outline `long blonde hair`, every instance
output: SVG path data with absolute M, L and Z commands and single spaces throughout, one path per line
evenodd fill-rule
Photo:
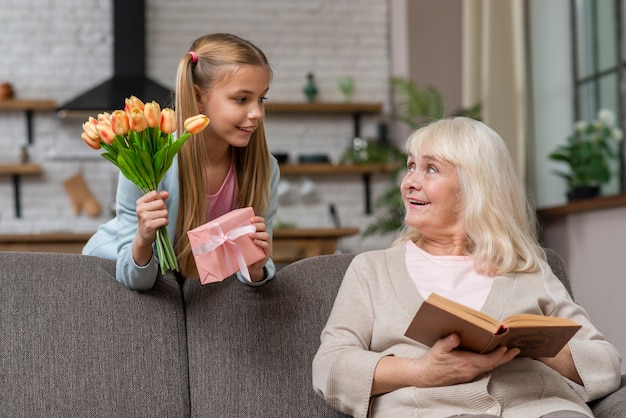
M 242 65 L 254 65 L 266 68 L 272 74 L 267 58 L 261 50 L 250 42 L 232 34 L 224 33 L 216 33 L 201 37 L 194 41 L 189 49 L 198 55 L 195 64 L 191 54 L 184 55 L 179 63 L 177 73 L 175 105 L 178 122 L 179 134 L 182 134 L 183 123 L 185 119 L 198 113 L 199 107 L 195 92 L 196 86 L 203 92 L 209 91 L 218 78 Z M 176 221 L 177 241 L 176 251 L 182 274 L 187 277 L 198 277 L 197 270 L 188 237 L 186 232 L 205 223 L 207 211 L 206 195 L 207 191 L 207 179 L 203 174 L 208 163 L 208 156 L 203 142 L 194 136 L 187 141 L 178 153 L 178 163 L 180 198 L 178 216 Z M 271 176 L 270 157 L 265 135 L 264 125 L 262 122 L 252 136 L 248 146 L 241 148 L 234 148 L 234 166 L 237 183 L 237 201 L 239 207 L 252 206 L 255 214 L 264 215 L 268 207 Z
M 536 214 L 522 186 L 517 180 L 506 144 L 496 132 L 480 121 L 463 117 L 456 117 L 437 121 L 415 131 L 406 141 L 406 149 L 414 155 L 429 154 L 450 163 L 456 167 L 459 179 L 460 195 L 463 202 L 463 217 L 467 236 L 464 252 L 473 257 L 477 272 L 503 274 L 518 272 L 534 272 L 541 268 L 538 260 L 545 260 L 545 254 L 538 241 Z M 422 236 L 419 230 L 405 225 L 403 232 L 393 244 L 397 245 L 410 240 L 416 241 Z

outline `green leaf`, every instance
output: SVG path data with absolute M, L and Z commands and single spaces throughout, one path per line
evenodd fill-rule
M 190 136 L 190 134 L 184 134 L 176 140 L 170 143 L 167 157 L 169 162 L 170 161 L 171 161 L 176 153 L 177 153 L 187 140 Z
M 140 176 L 138 176 L 137 171 L 131 159 L 129 159 L 125 153 L 121 153 L 118 157 L 118 166 L 120 170 L 123 175 L 137 186 L 142 192 L 146 193 L 150 190 L 148 186 Z
M 100 155 L 112 163 L 119 168 L 118 163 L 117 157 L 112 155 L 109 153 L 105 152 Z
M 114 144 L 116 143 L 115 139 L 111 145 L 101 142 L 102 148 L 109 154 L 116 157 L 118 154 Z
M 148 188 L 150 190 L 156 190 L 156 186 L 144 167 L 141 160 L 138 155 L 130 150 L 123 150 L 120 154 L 128 164 L 131 169 L 136 177 L 141 180 L 141 184 Z
M 159 149 L 156 153 L 153 158 L 153 167 L 155 175 L 156 184 L 160 183 L 166 171 L 165 168 L 165 161 L 168 151 L 167 147 Z
M 170 144 L 167 148 L 167 154 L 164 169 L 164 173 L 172 166 L 173 158 L 190 136 L 190 134 L 186 133 L 180 137 L 176 140 L 170 143 Z
M 142 167 L 145 171 L 149 179 L 151 184 L 157 184 L 155 173 L 154 171 L 152 158 L 148 152 L 141 148 L 137 148 L 137 154 L 141 162 Z

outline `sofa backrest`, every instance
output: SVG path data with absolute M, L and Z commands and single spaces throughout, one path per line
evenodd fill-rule
M 146 292 L 133 292 L 115 281 L 115 261 L 73 254 L 20 253 L 0 252 L 0 401 L 2 416 L 15 417 L 99 416 L 290 417 L 342 417 L 313 392 L 311 378 L 311 364 L 344 274 L 354 255 L 325 255 L 301 260 L 280 270 L 274 280 L 260 287 L 244 286 L 234 278 L 201 287 L 198 281 L 187 281 L 182 291 L 171 274 L 158 280 L 154 288 Z M 569 286 L 563 263 L 555 252 L 547 250 L 548 259 L 555 273 Z
M 187 359 L 182 294 L 179 286 L 173 281 L 159 281 L 153 290 L 142 293 L 134 292 L 115 281 L 115 261 L 73 254 L 22 253 L 0 252 L 0 415 L 6 417 L 181 417 L 189 414 Z
M 346 416 L 332 410 L 312 389 L 311 364 L 318 347 L 321 331 L 327 320 L 344 273 L 353 255 L 331 255 L 310 258 L 293 263 L 280 270 L 274 280 L 260 287 L 251 287 L 243 285 L 233 278 L 202 286 L 197 281 L 185 283 L 184 292 L 187 319 L 192 417 L 321 417 Z
M 549 248 L 544 248 L 547 257 L 547 261 L 555 275 L 559 278 L 564 285 L 573 299 L 574 297 L 566 267 L 564 262 L 557 252 Z

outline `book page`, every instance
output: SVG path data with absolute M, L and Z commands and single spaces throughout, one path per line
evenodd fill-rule
M 518 315 L 514 315 L 506 319 L 503 323 L 506 326 L 510 328 L 517 327 L 530 327 L 539 326 L 543 327 L 558 326 L 578 326 L 577 323 L 567 318 L 528 314 L 520 314 Z

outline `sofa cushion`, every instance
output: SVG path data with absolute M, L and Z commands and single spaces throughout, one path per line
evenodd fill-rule
M 327 320 L 344 273 L 353 255 L 329 255 L 298 261 L 280 270 L 272 281 L 260 287 L 245 286 L 232 277 L 222 282 L 202 286 L 196 281 L 188 281 L 184 287 L 189 356 L 191 410 L 192 416 L 265 417 L 322 417 L 345 416 L 333 410 L 312 390 L 311 364 L 320 342 L 320 334 Z
M 0 373 L 0 403 L 3 407 L 2 416 L 54 417 L 87 416 L 181 417 L 189 414 L 187 354 L 181 289 L 173 279 L 158 280 L 153 290 L 142 293 L 132 291 L 115 281 L 115 261 L 75 254 L 22 253 L 0 252 Z

